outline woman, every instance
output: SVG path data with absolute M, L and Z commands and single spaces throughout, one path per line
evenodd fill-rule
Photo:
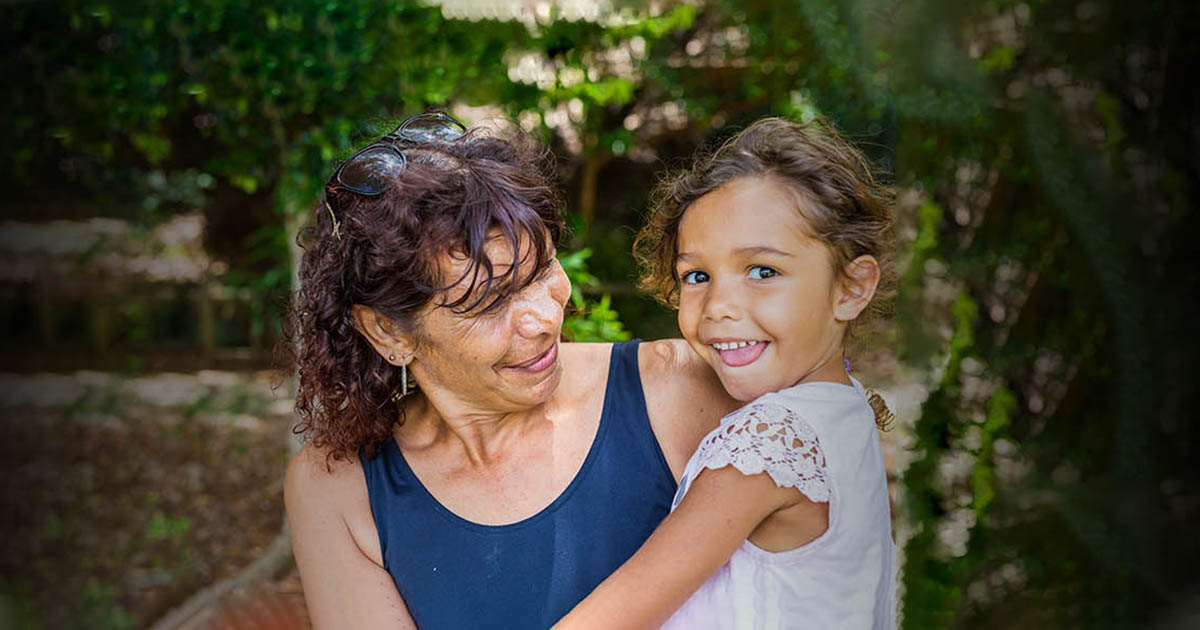
M 667 513 L 682 468 L 701 437 L 735 406 L 703 363 L 680 341 L 615 344 L 560 343 L 560 328 L 571 287 L 553 252 L 561 229 L 561 205 L 544 154 L 524 139 L 470 133 L 445 114 L 423 114 L 347 160 L 330 181 L 325 208 L 305 234 L 296 325 L 300 382 L 297 410 L 307 441 L 286 473 L 285 498 L 296 557 L 312 619 L 316 628 L 545 628 L 558 619 L 635 551 Z

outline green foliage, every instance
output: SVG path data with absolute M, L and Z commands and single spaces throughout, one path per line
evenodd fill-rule
M 16 630 L 37 630 L 42 627 L 37 621 L 33 595 L 31 586 L 26 582 L 5 580 L 0 580 L 0 627 Z
M 146 527 L 145 538 L 150 541 L 158 541 L 177 540 L 186 537 L 191 525 L 189 519 L 182 517 L 175 518 L 167 516 L 160 512 L 155 512 Z
M 1172 256 L 1150 252 L 1174 239 L 1161 229 L 1161 212 L 1190 216 L 1182 197 L 1171 199 L 1152 183 L 1193 158 L 1166 148 L 1141 122 L 1147 113 L 1111 95 L 1156 89 L 1145 82 L 1155 72 L 1096 73 L 1139 46 L 1156 47 L 1151 8 L 1090 5 L 1095 13 L 1044 4 L 917 2 L 888 16 L 892 35 L 880 39 L 896 72 L 885 84 L 900 132 L 896 145 L 897 176 L 924 191 L 908 222 L 914 235 L 902 277 L 901 316 L 910 360 L 920 339 L 942 338 L 938 378 L 914 429 L 915 458 L 904 474 L 905 510 L 914 533 L 904 546 L 904 627 L 1137 627 L 1153 617 L 1195 573 L 1174 555 L 1197 558 L 1196 544 L 1167 545 L 1165 531 L 1186 531 L 1178 512 L 1167 509 L 1161 482 L 1195 478 L 1171 458 L 1155 457 L 1169 424 L 1155 420 L 1176 412 L 1155 397 L 1173 388 L 1149 358 L 1181 356 L 1192 347 L 1179 332 L 1158 336 L 1148 317 L 1177 332 L 1175 316 L 1149 309 L 1149 288 L 1176 293 L 1162 282 Z M 1154 199 L 1159 211 L 1129 201 Z M 1080 85 L 1097 87 L 1077 101 Z M 1130 177 L 1141 163 L 1145 179 Z M 1163 103 L 1179 101 L 1158 90 Z M 921 23 L 936 12 L 942 19 Z M 955 38 L 965 43 L 941 48 Z
M 599 301 L 588 300 L 583 293 L 583 287 L 596 287 L 599 283 L 598 279 L 587 270 L 586 262 L 592 253 L 590 249 L 584 249 L 561 255 L 559 260 L 572 284 L 571 303 L 563 325 L 564 333 L 568 339 L 578 342 L 611 342 L 628 340 L 632 336 L 624 328 L 616 312 L 612 309 L 610 296 L 604 294 Z
M 987 516 L 987 511 L 996 495 L 995 472 L 992 457 L 996 440 L 1004 435 L 1004 431 L 1011 423 L 1011 415 L 1017 406 L 1017 400 L 1014 394 L 1004 386 L 1000 386 L 993 393 L 987 404 L 987 413 L 985 422 L 981 427 L 980 446 L 973 450 L 976 458 L 972 476 L 972 505 L 977 523 Z
M 577 311 L 568 315 L 564 322 L 564 333 L 569 340 L 580 342 L 611 342 L 628 340 L 632 336 L 624 328 L 617 313 L 612 309 L 610 296 L 604 294 L 598 302 L 591 303 L 582 310 Z
M 112 585 L 102 584 L 94 580 L 89 580 L 82 594 L 81 617 L 78 621 L 81 627 L 94 628 L 98 630 L 125 630 L 135 628 L 134 618 L 116 602 L 116 588 Z

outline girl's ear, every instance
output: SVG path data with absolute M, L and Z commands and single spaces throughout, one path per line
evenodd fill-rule
M 407 365 L 412 359 L 414 349 L 413 338 L 400 332 L 400 327 L 374 309 L 360 304 L 355 304 L 352 308 L 352 320 L 355 328 L 385 360 L 396 366 Z
M 846 322 L 854 320 L 867 306 L 873 297 L 880 278 L 880 269 L 877 261 L 873 256 L 864 255 L 856 258 L 847 264 L 835 287 L 834 316 L 836 320 Z

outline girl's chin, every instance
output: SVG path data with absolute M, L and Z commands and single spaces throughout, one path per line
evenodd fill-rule
M 761 387 L 755 387 L 750 384 L 733 379 L 727 379 L 725 375 L 721 374 L 721 381 L 724 388 L 730 396 L 739 401 L 745 403 L 752 401 L 762 395 L 772 390 Z

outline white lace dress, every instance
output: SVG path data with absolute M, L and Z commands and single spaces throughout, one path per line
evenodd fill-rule
M 684 604 L 663 628 L 674 630 L 864 629 L 887 630 L 894 628 L 894 554 L 886 480 L 873 411 L 859 382 L 852 387 L 833 383 L 806 383 L 763 396 L 729 415 L 704 439 L 687 464 L 672 509 L 680 503 L 694 478 L 704 469 L 731 466 L 748 475 L 766 472 L 779 486 L 796 487 L 814 502 L 830 502 L 828 530 L 814 541 L 786 552 L 768 552 L 745 540 L 729 561 Z

